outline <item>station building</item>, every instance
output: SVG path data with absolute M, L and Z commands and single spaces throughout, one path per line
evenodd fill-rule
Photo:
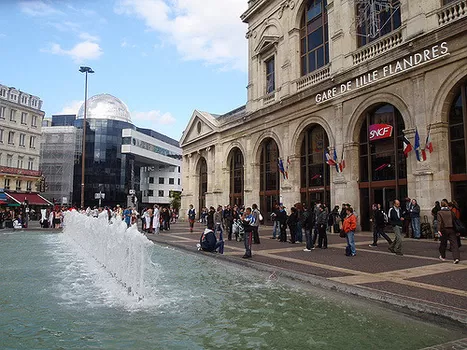
M 349 203 L 356 209 L 362 229 L 368 229 L 371 203 L 381 203 L 387 211 L 394 199 L 415 198 L 431 222 L 430 212 L 435 200 L 455 199 L 459 202 L 463 217 L 467 219 L 467 142 L 467 0 L 250 0 L 241 19 L 248 24 L 248 80 L 246 105 L 221 116 L 195 110 L 181 139 L 183 154 L 183 179 L 182 214 L 191 203 L 196 207 L 233 203 L 250 205 L 256 202 L 264 213 L 271 213 L 274 203 L 282 202 L 288 207 L 298 202 L 308 203 L 319 200 L 331 206 Z M 342 171 L 326 163 L 326 153 L 345 166 Z M 414 148 L 406 157 L 403 150 L 404 136 Z M 420 161 L 415 154 L 417 133 L 419 141 Z M 431 153 L 426 145 L 428 136 L 434 149 Z M 284 174 L 279 170 L 278 159 L 284 163 Z M 427 156 L 423 161 L 422 148 Z

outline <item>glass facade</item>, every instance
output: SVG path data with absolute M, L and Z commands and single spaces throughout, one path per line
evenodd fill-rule
M 135 164 L 132 178 L 131 164 L 134 164 L 132 156 L 121 153 L 122 139 L 122 129 L 136 129 L 131 123 L 118 120 L 96 119 L 86 119 L 87 128 L 86 130 L 85 183 L 85 206 L 95 206 L 98 202 L 94 198 L 95 193 L 97 193 L 101 190 L 105 195 L 105 203 L 110 206 L 121 205 L 126 205 L 127 197 L 132 181 L 134 190 L 139 191 L 139 177 L 140 171 L 139 167 Z M 81 163 L 82 159 L 81 152 L 75 165 L 74 176 L 73 203 L 79 205 L 81 196 L 81 180 L 82 168 Z M 83 119 L 79 119 L 75 121 L 75 125 L 79 130 L 78 135 L 82 135 Z
M 457 200 L 461 213 L 461 219 L 466 223 L 467 213 L 467 156 L 465 136 L 467 133 L 467 82 L 465 82 L 457 89 L 455 97 L 451 105 L 449 116 L 449 130 L 451 174 L 450 177 L 452 188 L 452 199 Z
M 327 0 L 308 0 L 306 8 L 302 16 L 300 33 L 301 67 L 301 74 L 306 75 L 320 68 L 329 63 L 329 46 L 328 23 L 326 5 L 327 7 Z
M 300 176 L 301 174 L 301 202 L 309 204 L 318 200 L 330 205 L 330 167 L 325 161 L 325 153 L 329 145 L 328 137 L 324 129 L 320 125 L 315 125 L 308 128 L 304 135 L 301 147 L 300 161 L 301 169 Z
M 244 204 L 243 194 L 244 182 L 244 158 L 242 152 L 237 147 L 231 151 L 230 162 L 230 205 L 236 204 L 240 206 Z
M 360 144 L 359 148 L 360 162 L 360 177 L 359 181 L 361 205 L 362 229 L 369 230 L 369 220 L 371 213 L 371 204 L 376 203 L 381 204 L 386 213 L 392 205 L 394 199 L 404 199 L 407 195 L 407 177 L 406 158 L 403 153 L 403 131 L 405 127 L 403 119 L 400 113 L 393 105 L 388 104 L 384 104 L 373 107 L 366 113 L 365 118 L 360 131 Z M 379 126 L 391 126 L 393 129 L 392 134 L 384 138 L 378 138 L 370 139 L 370 127 Z
M 280 188 L 279 190 L 280 182 L 278 164 L 279 152 L 277 144 L 273 139 L 267 138 L 262 143 L 260 149 L 260 209 L 262 210 L 265 220 L 270 220 L 270 215 L 274 209 L 274 205 L 279 203 L 280 197 Z

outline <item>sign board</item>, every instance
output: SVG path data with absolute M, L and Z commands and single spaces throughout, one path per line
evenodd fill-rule
M 62 204 L 68 204 L 68 200 L 67 197 L 62 197 Z
M 95 193 L 95 199 L 101 199 L 99 198 L 105 199 L 105 193 Z
M 380 139 L 390 138 L 392 136 L 393 130 L 393 126 L 386 124 L 373 124 L 369 126 L 369 131 L 368 129 L 369 135 L 369 141 L 374 141 Z

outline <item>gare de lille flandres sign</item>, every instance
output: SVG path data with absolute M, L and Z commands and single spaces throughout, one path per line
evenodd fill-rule
M 347 93 L 369 85 L 393 76 L 410 70 L 422 65 L 449 55 L 449 51 L 447 42 L 442 42 L 441 44 L 433 46 L 416 53 L 367 73 L 361 75 L 354 79 L 333 87 L 332 88 L 317 94 L 315 97 L 316 104 L 320 104 L 341 96 Z

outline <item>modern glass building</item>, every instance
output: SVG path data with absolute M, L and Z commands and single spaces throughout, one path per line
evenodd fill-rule
M 134 193 L 140 204 L 170 204 L 169 191 L 181 191 L 180 177 L 181 153 L 178 142 L 166 136 L 152 130 L 138 128 L 133 125 L 128 108 L 120 99 L 108 94 L 98 94 L 87 100 L 85 163 L 85 181 L 84 202 L 85 206 L 93 206 L 98 205 L 100 192 L 106 196 L 102 200 L 102 205 L 115 206 L 119 204 L 123 206 L 128 204 L 130 194 Z M 47 184 L 47 197 L 58 199 L 68 196 L 69 192 L 59 195 L 51 190 L 57 188 L 56 173 L 47 169 L 68 168 L 72 169 L 72 192 L 69 196 L 72 200 L 67 203 L 79 206 L 81 199 L 82 153 L 82 132 L 84 116 L 84 104 L 76 115 L 54 115 L 48 131 L 51 138 L 63 132 L 62 128 L 73 126 L 76 130 L 76 140 L 74 150 L 75 155 L 73 164 L 70 168 L 71 160 L 63 156 L 66 152 L 53 151 L 58 147 L 50 147 L 53 166 L 43 166 Z M 158 187 L 141 191 L 141 184 L 148 187 L 157 174 L 158 180 Z M 159 179 L 165 176 L 154 169 L 170 172 L 165 181 Z

